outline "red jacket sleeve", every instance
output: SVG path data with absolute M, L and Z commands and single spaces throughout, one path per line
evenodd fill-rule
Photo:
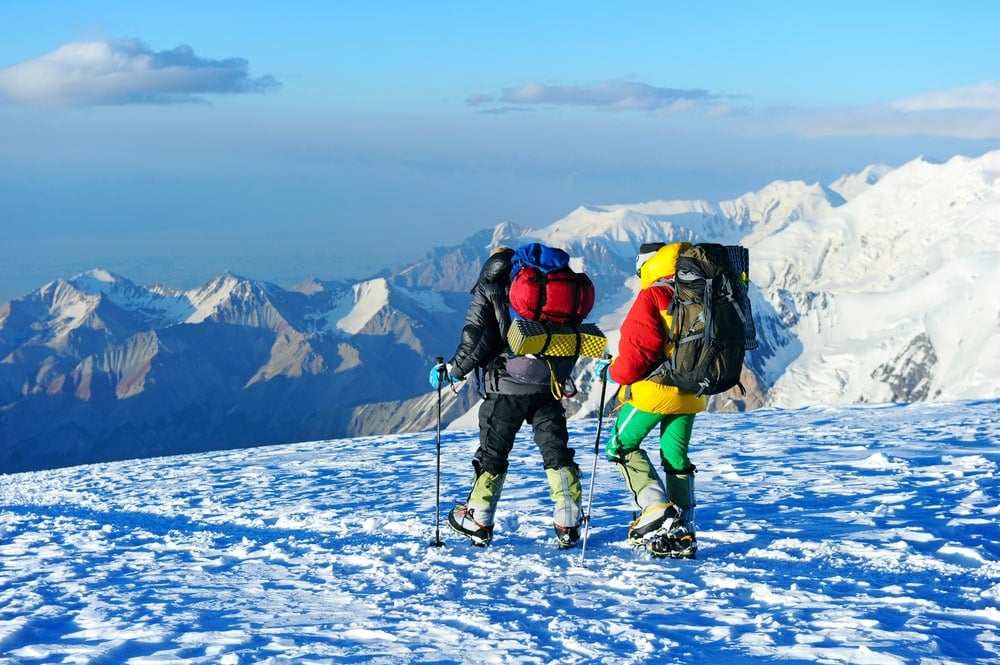
M 631 384 L 642 379 L 664 359 L 664 346 L 666 339 L 664 316 L 669 306 L 673 293 L 669 287 L 661 286 L 654 286 L 640 291 L 620 329 L 619 354 L 609 368 L 609 374 L 612 380 L 621 385 Z

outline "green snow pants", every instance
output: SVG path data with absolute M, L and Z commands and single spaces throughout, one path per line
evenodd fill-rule
M 695 468 L 687 454 L 696 414 L 654 414 L 643 411 L 626 402 L 621 408 L 606 445 L 607 458 L 618 465 L 630 487 L 636 492 L 634 485 L 643 486 L 651 482 L 659 486 L 658 478 L 643 454 L 641 459 L 631 453 L 641 450 L 641 443 L 652 430 L 659 426 L 659 444 L 661 460 L 665 475 L 667 497 L 689 514 L 695 504 L 693 475 Z M 637 494 L 636 499 L 641 508 L 645 508 L 642 498 Z
M 677 472 L 687 471 L 692 465 L 688 456 L 688 450 L 696 414 L 655 414 L 642 411 L 626 402 L 621 408 L 606 445 L 607 458 L 612 461 L 619 459 L 629 452 L 640 448 L 642 441 L 655 427 L 660 426 L 659 443 L 660 451 L 665 470 Z

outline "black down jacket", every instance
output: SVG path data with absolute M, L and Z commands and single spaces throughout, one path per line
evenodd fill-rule
M 511 323 L 509 295 L 512 249 L 501 246 L 493 252 L 483 265 L 476 283 L 471 290 L 472 298 L 466 316 L 457 350 L 450 363 L 452 376 L 459 379 L 467 377 L 478 368 L 483 368 L 483 388 L 487 393 L 528 394 L 551 392 L 552 388 L 549 380 L 537 383 L 526 383 L 516 380 L 507 372 L 506 363 L 510 355 L 506 336 Z M 570 376 L 576 361 L 576 357 L 548 359 L 557 381 L 563 382 Z M 537 359 L 533 362 L 545 364 L 547 360 Z M 543 373 L 548 377 L 547 368 Z

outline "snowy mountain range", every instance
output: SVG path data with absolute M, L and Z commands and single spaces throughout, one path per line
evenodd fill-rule
M 357 282 L 312 280 L 290 289 L 227 273 L 192 291 L 140 285 L 100 269 L 55 282 L 0 306 L 0 473 L 204 450 L 430 429 L 436 424 L 436 399 L 425 379 L 436 357 L 452 355 L 478 268 L 493 246 L 538 241 L 563 247 L 593 280 L 599 297 L 592 318 L 609 336 L 609 351 L 616 352 L 618 328 L 638 288 L 633 259 L 639 244 L 657 239 L 741 243 L 751 250 L 751 292 L 760 347 L 748 356 L 743 383 L 750 389 L 745 398 L 732 393 L 713 399 L 713 410 L 879 402 L 943 401 L 1000 397 L 1000 179 L 1000 150 L 972 159 L 957 157 L 939 165 L 919 159 L 895 169 L 874 166 L 826 185 L 782 181 L 728 202 L 656 201 L 638 204 L 582 207 L 542 230 L 505 223 L 475 234 L 457 246 L 437 248 L 415 262 Z M 468 381 L 459 392 L 444 391 L 444 424 L 464 428 L 473 420 L 477 395 Z M 593 417 L 599 409 L 599 391 L 592 389 L 588 362 L 580 362 L 576 378 L 580 395 L 566 403 L 573 418 Z

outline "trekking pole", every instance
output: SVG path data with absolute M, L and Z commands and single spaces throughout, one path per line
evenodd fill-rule
M 445 380 L 446 370 L 443 357 L 437 357 L 438 369 L 437 404 L 437 445 L 436 498 L 435 539 L 429 544 L 434 547 L 440 547 L 444 545 L 440 538 L 440 514 L 441 460 L 441 439 L 442 417 L 442 393 L 441 384 Z
M 590 481 L 588 503 L 585 518 L 584 534 L 582 539 L 581 548 L 580 566 L 583 567 L 587 540 L 589 535 L 595 480 L 600 444 L 607 383 L 606 375 L 602 377 L 602 384 L 599 408 L 597 432 L 595 439 L 594 455 L 593 466 Z

